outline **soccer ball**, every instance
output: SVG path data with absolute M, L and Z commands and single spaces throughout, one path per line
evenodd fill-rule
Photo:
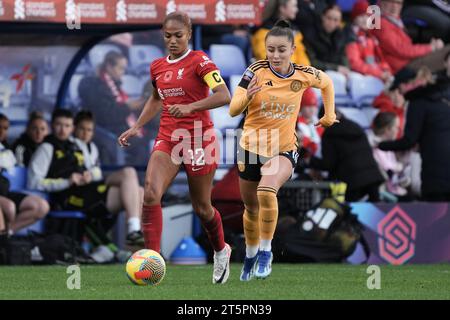
M 126 272 L 128 277 L 132 283 L 139 285 L 158 285 L 163 279 L 165 275 L 166 269 L 165 261 L 159 253 L 153 250 L 146 249 L 142 249 L 134 253 L 129 259 L 126 265 Z

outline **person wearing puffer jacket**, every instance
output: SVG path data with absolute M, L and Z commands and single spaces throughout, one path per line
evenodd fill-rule
M 362 74 L 376 77 L 380 79 L 385 83 L 389 83 L 393 80 L 392 71 L 382 52 L 377 39 L 368 32 L 368 26 L 369 16 L 367 15 L 367 11 L 369 4 L 366 0 L 360 0 L 355 3 L 352 9 L 351 15 L 352 23 L 350 27 L 351 31 L 351 42 L 346 47 L 346 53 L 351 70 Z

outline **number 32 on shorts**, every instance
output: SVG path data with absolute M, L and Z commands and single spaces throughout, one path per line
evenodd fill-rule
M 188 150 L 189 156 L 191 160 L 191 165 L 194 166 L 200 166 L 205 165 L 205 153 L 203 148 L 197 148 L 194 150 L 190 149 Z

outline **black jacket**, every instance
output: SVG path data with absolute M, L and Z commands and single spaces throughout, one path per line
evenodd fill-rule
M 82 79 L 78 88 L 80 99 L 81 97 L 82 108 L 89 110 L 94 114 L 97 124 L 102 127 L 118 135 L 128 129 L 126 119 L 131 113 L 131 111 L 125 103 L 117 103 L 116 100 L 108 86 L 98 77 L 89 76 Z
M 323 70 L 337 70 L 338 65 L 348 66 L 348 61 L 345 52 L 345 47 L 348 40 L 346 34 L 341 30 L 337 30 L 331 34 L 326 33 L 321 24 L 304 34 L 304 41 L 308 56 L 310 58 L 311 64 L 313 67 Z
M 403 136 L 400 140 L 383 142 L 379 145 L 380 149 L 397 151 L 410 149 L 418 143 L 422 160 L 422 169 L 421 174 L 423 194 L 434 193 L 450 193 L 450 79 L 441 75 L 438 79 L 437 84 L 411 92 L 406 98 L 410 100 L 406 118 L 406 122 Z
M 353 190 L 365 187 L 374 184 L 380 184 L 384 181 L 383 177 L 373 156 L 372 149 L 365 133 L 359 125 L 352 121 L 342 117 L 338 123 L 326 129 L 322 137 L 322 159 L 312 158 L 310 166 L 314 168 L 329 171 L 329 179 L 342 181 L 347 183 L 347 190 Z

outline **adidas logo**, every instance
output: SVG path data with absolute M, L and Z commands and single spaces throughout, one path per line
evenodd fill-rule
M 272 81 L 269 81 L 265 83 L 265 85 L 272 86 L 273 86 L 273 85 Z

